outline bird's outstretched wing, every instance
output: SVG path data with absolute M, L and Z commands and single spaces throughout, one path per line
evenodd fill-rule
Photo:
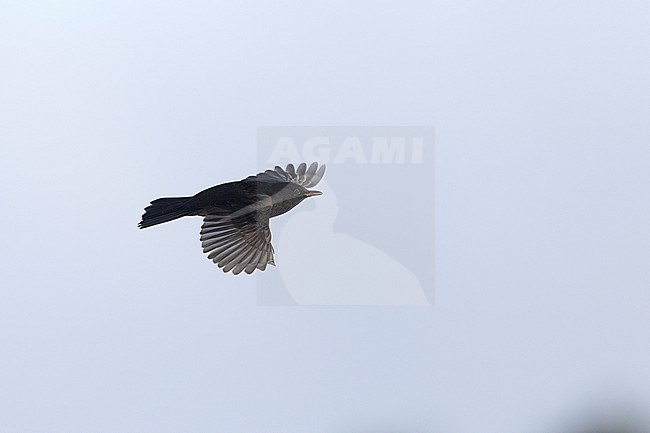
M 204 254 L 227 273 L 231 271 L 236 275 L 244 271 L 250 275 L 255 269 L 264 270 L 268 264 L 274 265 L 274 250 L 271 244 L 271 234 L 269 226 L 270 208 L 261 206 L 255 210 L 230 213 L 214 211 L 205 216 L 201 229 L 201 240 Z
M 275 182 L 279 181 L 284 182 L 291 182 L 296 183 L 306 188 L 314 187 L 320 182 L 324 175 L 326 167 L 324 164 L 319 168 L 317 162 L 313 162 L 308 168 L 306 163 L 301 163 L 296 169 L 293 164 L 288 164 L 285 170 L 278 165 L 273 170 L 269 170 L 244 179 L 246 181 L 254 180 L 264 182 Z

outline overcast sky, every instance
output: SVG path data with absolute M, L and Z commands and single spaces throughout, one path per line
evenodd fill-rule
M 650 7 L 648 2 L 481 2 L 272 2 L 256 1 L 136 2 L 3 2 L 0 13 L 0 237 L 0 432 L 132 432 L 346 432 L 549 433 L 597 411 L 601 414 L 650 404 L 650 267 L 650 86 Z M 159 196 L 189 195 L 217 183 L 244 178 L 261 170 L 258 157 L 258 127 L 275 125 L 424 126 L 435 127 L 434 179 L 430 198 L 416 197 L 408 175 L 395 180 L 411 202 L 389 230 L 414 230 L 410 215 L 435 214 L 433 279 L 420 279 L 431 305 L 422 307 L 261 305 L 257 291 L 272 288 L 283 262 L 258 277 L 226 275 L 204 257 L 198 241 L 200 220 L 192 217 L 140 232 L 136 227 L 144 206 Z M 354 169 L 338 170 L 333 163 L 326 177 L 355 189 Z M 308 206 L 280 224 L 322 218 L 323 206 Z M 368 210 L 338 199 L 340 216 L 366 216 Z M 381 229 L 363 234 L 368 245 L 382 245 Z M 286 252 L 301 231 L 279 238 Z M 393 244 L 395 249 L 423 248 L 421 243 Z M 292 254 L 278 255 L 290 267 Z

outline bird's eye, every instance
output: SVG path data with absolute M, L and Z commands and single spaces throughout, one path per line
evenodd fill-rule
M 294 189 L 294 194 L 296 195 L 300 195 L 300 189 Z

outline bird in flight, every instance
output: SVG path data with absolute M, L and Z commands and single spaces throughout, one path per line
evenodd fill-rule
M 236 275 L 244 271 L 249 275 L 257 269 L 264 271 L 269 263 L 275 266 L 269 219 L 287 212 L 309 197 L 321 195 L 323 192 L 306 189 L 318 185 L 325 172 L 325 164 L 318 168 L 318 163 L 314 162 L 308 168 L 305 162 L 296 167 L 291 163 L 284 169 L 278 166 L 273 169 L 236 181 L 213 186 L 190 197 L 172 197 L 156 199 L 147 207 L 138 226 L 142 229 L 177 219 L 186 216 L 203 216 L 200 237 L 204 253 L 225 272 L 232 272 Z

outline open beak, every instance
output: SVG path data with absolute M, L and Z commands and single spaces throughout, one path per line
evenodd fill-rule
M 321 191 L 311 190 L 309 191 L 307 191 L 306 196 L 307 197 L 319 196 L 323 194 Z

